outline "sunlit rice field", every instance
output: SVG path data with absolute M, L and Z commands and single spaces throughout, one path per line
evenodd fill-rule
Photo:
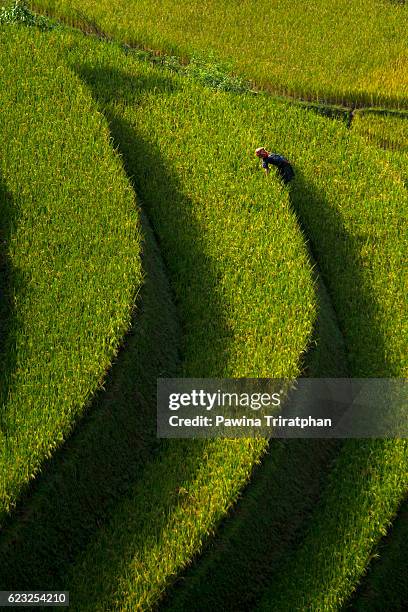
M 175 289 L 185 333 L 183 372 L 194 374 L 241 372 L 244 360 L 260 373 L 282 365 L 282 350 L 263 352 L 258 335 L 253 346 L 248 331 L 261 323 L 262 307 L 248 310 L 248 299 L 258 299 L 247 248 L 254 244 L 264 272 L 278 264 L 271 259 L 267 269 L 262 252 L 272 257 L 271 244 L 280 244 L 288 229 L 287 196 L 274 178 L 270 184 L 260 175 L 256 160 L 251 161 L 253 147 L 259 142 L 287 152 L 297 171 L 297 180 L 291 188 L 291 201 L 309 237 L 334 304 L 346 342 L 351 372 L 356 376 L 399 375 L 403 370 L 404 337 L 400 313 L 404 303 L 403 278 L 391 271 L 400 269 L 405 246 L 398 227 L 407 201 L 403 185 L 384 169 L 380 153 L 352 135 L 344 124 L 330 121 L 286 104 L 245 96 L 215 93 L 139 63 L 113 45 L 104 45 L 96 41 L 83 50 L 68 33 L 66 62 L 80 75 L 105 113 L 134 184 L 158 236 Z M 104 533 L 97 537 L 82 560 L 80 573 L 73 566 L 68 581 L 84 606 L 99 592 L 101 605 L 150 606 L 156 601 L 173 572 L 178 571 L 199 548 L 210 526 L 217 523 L 249 475 L 248 467 L 260 456 L 260 447 L 218 442 L 171 445 L 146 471 L 146 480 L 123 502 Z M 312 560 L 315 582 L 303 577 L 302 548 L 286 575 L 297 577 L 302 605 L 320 605 L 329 610 L 345 601 L 365 568 L 374 543 L 378 541 L 395 512 L 406 487 L 402 468 L 406 463 L 405 444 L 351 442 L 344 447 L 318 511 L 309 543 L 317 550 Z M 160 497 L 153 483 L 157 473 L 175 473 L 176 480 L 169 480 L 170 491 L 176 486 L 182 456 L 184 478 L 189 472 L 187 494 L 173 505 L 169 496 Z M 132 545 L 128 542 L 130 517 L 141 502 L 146 503 L 146 490 L 152 493 L 151 509 L 163 508 L 154 521 L 151 513 L 146 532 L 134 522 Z M 206 316 L 213 313 L 210 297 L 221 296 L 230 322 L 222 335 Z M 244 316 L 256 317 L 246 330 L 245 348 L 238 351 L 240 333 L 225 333 Z M 204 500 L 209 494 L 207 479 L 221 461 L 223 483 L 211 477 L 211 506 L 204 511 Z M 207 270 L 216 270 L 217 285 L 209 284 L 203 301 L 196 298 L 209 279 Z M 389 235 L 378 250 L 377 233 L 386 218 Z M 322 533 L 330 563 L 321 564 L 320 546 Z M 245 257 L 246 266 L 223 267 L 237 257 Z M 377 501 L 369 518 L 361 509 L 373 499 Z M 111 567 L 116 568 L 102 590 L 99 576 L 109 574 Z M 155 574 L 154 558 L 162 558 L 161 574 Z M 196 477 L 193 457 L 204 457 Z M 105 542 L 116 541 L 108 561 Z M 279 602 L 290 600 L 282 583 Z M 252 291 L 240 293 L 237 288 L 247 281 Z M 228 351 L 212 353 L 212 346 L 228 346 Z M 272 290 L 287 290 L 277 281 Z M 129 547 L 123 558 L 124 536 Z M 364 193 L 364 206 L 355 206 Z M 338 473 L 349 473 L 349 478 L 339 479 Z M 153 550 L 143 542 L 156 541 Z M 242 172 L 239 191 L 234 185 Z M 364 476 L 367 470 L 374 475 L 371 480 Z M 299 306 L 302 294 L 295 292 Z M 191 521 L 191 512 L 201 520 Z M 231 164 L 221 162 L 230 155 Z M 341 567 L 335 560 L 342 555 Z M 162 534 L 157 542 L 156 529 Z
M 256 0 L 248 0 L 234 4 L 221 0 L 206 0 L 198 5 L 188 0 L 177 1 L 123 0 L 108 1 L 78 0 L 69 1 L 35 0 L 31 5 L 87 29 L 100 31 L 120 41 L 139 46 L 161 50 L 174 55 L 192 56 L 213 53 L 217 57 L 230 61 L 233 70 L 274 93 L 283 93 L 309 100 L 329 101 L 351 105 L 378 105 L 396 107 L 407 105 L 408 93 L 406 34 L 408 27 L 408 9 L 405 3 L 392 2 L 388 0 L 369 0 L 363 3 L 344 0 L 311 0 L 307 2 L 282 0 L 261 4 Z
M 157 441 L 154 434 L 155 378 L 168 374 L 189 377 L 253 377 L 346 376 L 370 378 L 407 376 L 407 253 L 406 117 L 364 110 L 334 120 L 265 92 L 214 90 L 205 74 L 177 73 L 133 53 L 128 47 L 60 27 L 49 32 L 14 24 L 0 26 L 0 73 L 2 77 L 0 127 L 4 145 L 0 163 L 0 199 L 5 212 L 0 223 L 0 323 L 2 468 L 1 499 L 5 528 L 0 535 L 0 584 L 69 590 L 72 604 L 77 610 L 233 609 L 288 610 L 337 611 L 347 606 L 398 511 L 408 489 L 408 446 L 405 440 L 350 440 L 337 444 L 267 443 L 266 439 Z M 354 105 L 404 106 L 407 96 L 404 31 L 407 9 L 403 4 L 370 0 L 369 5 L 319 1 L 289 7 L 284 0 L 263 7 L 249 0 L 236 7 L 208 0 L 199 12 L 186 0 L 179 3 L 116 2 L 114 16 L 108 3 L 57 3 L 41 0 L 36 5 L 75 24 L 102 30 L 119 41 L 189 57 L 198 55 L 230 62 L 232 70 L 265 89 L 300 98 Z M 253 151 L 259 145 L 286 155 L 295 169 L 295 180 L 286 188 L 274 171 L 266 178 Z M 241 557 L 233 548 L 243 546 L 256 566 L 266 560 L 265 578 L 250 587 L 251 566 L 243 574 Z M 248 531 L 248 516 L 262 511 L 272 551 Z M 404 588 L 396 578 L 394 602 L 403 600 Z M 223 560 L 227 560 L 229 585 L 234 592 L 225 593 Z M 358 605 L 384 601 L 372 595 L 355 600 Z M 98 464 L 93 483 L 93 455 Z
M 353 121 L 352 128 L 355 133 L 360 135 L 368 142 L 382 151 L 382 156 L 384 163 L 388 165 L 389 172 L 401 180 L 407 185 L 408 177 L 408 116 L 389 115 L 366 112 L 367 113 L 357 113 Z M 406 210 L 402 210 L 402 218 L 406 223 L 408 215 Z
M 128 326 L 134 298 L 141 284 L 140 233 L 136 201 L 119 157 L 112 149 L 107 124 L 79 79 L 57 57 L 52 45 L 37 30 L 0 29 L 0 70 L 2 85 L 0 92 L 0 130 L 2 145 L 0 164 L 1 214 L 0 287 L 0 404 L 1 408 L 0 517 L 11 508 L 23 489 L 74 426 L 103 377 Z

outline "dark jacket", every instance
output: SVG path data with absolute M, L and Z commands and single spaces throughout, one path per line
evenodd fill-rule
M 287 159 L 280 155 L 276 154 L 271 154 L 262 160 L 262 168 L 268 169 L 270 164 L 276 166 L 281 178 L 284 182 L 286 184 L 291 181 L 294 177 L 294 171 L 291 165 Z

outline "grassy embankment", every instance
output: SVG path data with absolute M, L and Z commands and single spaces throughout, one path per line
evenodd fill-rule
M 171 145 L 176 114 L 168 114 L 164 142 L 157 142 L 149 132 L 140 133 L 117 111 L 134 103 L 174 96 L 181 102 L 189 98 L 182 81 L 127 58 L 120 48 L 66 33 L 29 34 L 18 30 L 20 38 L 50 60 L 47 49 L 60 50 L 60 62 L 68 61 L 95 94 L 101 94 L 100 105 L 115 100 L 115 108 L 105 108 L 116 143 L 120 143 L 126 169 L 133 178 L 157 234 L 168 269 L 183 330 L 182 373 L 190 376 L 298 376 L 303 353 L 307 348 L 316 315 L 316 299 L 308 255 L 285 189 L 276 176 L 267 181 L 241 150 L 231 169 L 218 162 L 236 142 L 245 140 L 245 149 L 252 154 L 254 135 L 246 134 L 246 123 L 237 121 L 239 110 L 217 105 L 217 94 L 206 92 L 215 132 L 206 134 L 206 149 L 201 149 L 202 119 L 199 108 L 190 116 L 191 124 L 182 135 L 186 150 L 183 168 L 178 168 L 180 142 L 173 142 L 172 157 L 163 155 L 163 144 Z M 72 535 L 80 523 L 80 504 L 84 500 L 84 516 L 90 518 L 89 499 L 84 493 L 87 475 L 75 493 L 81 502 L 69 502 L 75 512 L 72 522 L 58 499 L 46 510 L 44 502 L 47 492 L 56 491 L 68 478 L 67 491 L 73 491 L 82 460 L 89 475 L 92 453 L 82 448 L 80 436 L 65 465 L 63 453 L 50 481 L 45 477 L 31 511 L 23 506 L 21 514 L 36 522 L 35 531 L 40 545 L 33 550 L 24 544 L 24 524 L 11 526 L 10 536 L 4 535 L 3 546 L 14 551 L 2 571 L 4 582 L 15 576 L 20 586 L 26 579 L 39 585 L 44 577 L 43 565 L 37 561 L 50 555 L 52 562 L 46 561 L 47 584 L 69 581 L 74 606 L 147 606 L 157 601 L 171 577 L 185 565 L 229 508 L 267 447 L 265 440 L 171 441 L 160 446 L 144 465 L 139 478 L 129 477 L 131 491 L 114 513 L 111 525 L 101 529 L 95 538 L 92 567 L 87 568 L 89 557 L 76 561 L 70 578 L 64 575 L 64 555 L 52 550 L 60 529 Z M 82 526 L 81 541 L 73 544 L 67 556 L 73 560 L 95 526 Z M 52 524 L 52 540 L 47 544 L 47 512 Z M 220 146 L 219 157 L 210 156 Z M 18 553 L 14 544 L 14 533 L 18 539 Z M 96 589 L 93 603 L 88 593 Z M 57 509 L 58 520 L 52 518 Z
M 266 99 L 212 93 L 135 63 L 112 45 L 93 44 L 93 55 L 85 58 L 83 49 L 70 49 L 68 60 L 89 85 L 107 115 L 113 134 L 154 225 L 173 280 L 187 336 L 184 349 L 186 373 L 203 374 L 226 364 L 211 353 L 205 361 L 197 357 L 197 345 L 205 349 L 211 324 L 195 295 L 202 290 L 206 267 L 199 267 L 190 249 L 188 259 L 176 256 L 186 243 L 186 228 L 194 229 L 193 222 L 211 232 L 211 243 L 203 242 L 204 231 L 195 232 L 187 245 L 202 244 L 215 261 L 240 238 L 239 257 L 245 257 L 245 267 L 235 264 L 217 278 L 228 314 L 236 303 L 249 315 L 262 320 L 262 307 L 252 308 L 237 292 L 237 274 L 242 282 L 257 263 L 244 251 L 252 231 L 257 230 L 256 256 L 262 267 L 252 278 L 265 282 L 265 269 L 275 280 L 276 261 L 265 267 L 265 254 L 278 239 L 294 248 L 284 237 L 291 219 L 283 214 L 287 207 L 269 201 L 274 183 L 264 183 L 255 161 L 251 164 L 247 156 L 256 143 L 265 141 L 275 150 L 284 150 L 294 162 L 298 177 L 290 195 L 310 238 L 344 333 L 353 376 L 386 376 L 404 373 L 404 280 L 401 275 L 404 240 L 400 230 L 406 195 L 401 183 L 388 173 L 379 154 L 347 131 L 345 126 Z M 310 606 L 335 609 L 345 601 L 363 573 L 373 547 L 388 526 L 405 491 L 406 448 L 403 442 L 386 441 L 346 442 L 308 533 L 286 575 L 298 585 L 292 602 L 284 584 L 272 594 L 272 605 Z M 148 486 L 129 497 L 110 526 L 104 529 L 68 581 L 83 603 L 98 595 L 100 601 L 130 607 L 155 601 L 168 581 L 199 548 L 205 530 L 219 520 L 231 502 L 202 493 L 210 483 L 214 495 L 217 478 L 210 476 L 219 461 L 224 465 L 223 478 L 238 479 L 238 457 L 242 460 L 244 442 L 205 444 L 207 463 L 199 466 L 196 481 L 182 487 L 181 499 L 169 515 L 169 506 L 158 506 L 159 497 L 152 504 L 152 522 L 143 530 L 147 518 L 134 516 L 132 528 L 127 521 L 138 501 L 144 499 Z M 253 346 L 248 340 L 244 346 L 255 350 L 249 361 L 253 368 L 262 364 L 260 334 Z M 182 271 L 192 264 L 199 271 L 200 289 L 188 284 Z M 168 473 L 169 492 L 177 487 L 166 461 L 158 461 L 155 474 Z M 240 372 L 233 336 L 228 345 L 231 371 Z M 182 201 L 167 194 L 176 177 Z M 217 331 L 213 339 L 221 349 L 227 338 Z M 286 229 L 270 230 L 279 217 Z M 378 233 L 386 223 L 387 229 L 379 248 Z M 185 454 L 183 471 L 193 461 L 189 452 Z M 106 558 L 107 541 L 116 541 Z M 303 553 L 308 550 L 316 551 L 305 561 Z M 105 578 L 105 591 L 101 591 L 101 577 Z M 230 163 L 226 166 L 217 160 L 226 158 Z M 223 231 L 218 230 L 219 219 L 223 219 Z M 161 558 L 159 576 L 155 560 Z M 130 543 L 129 529 L 136 535 Z M 199 319 L 205 327 L 194 326 Z M 226 462 L 234 454 L 235 462 Z M 122 554 L 125 543 L 128 556 Z M 116 579 L 111 568 L 117 568 Z
M 122 0 L 94 2 L 90 0 L 36 0 L 30 4 L 40 10 L 64 19 L 68 23 L 94 29 L 82 19 L 83 14 L 109 36 L 128 44 L 161 50 L 167 53 L 189 57 L 197 54 L 207 56 L 210 49 L 219 59 L 231 61 L 232 70 L 253 81 L 260 87 L 309 100 L 328 101 L 351 105 L 405 107 L 408 101 L 408 86 L 406 50 L 406 33 L 408 25 L 408 9 L 406 5 L 385 0 L 370 0 L 364 3 L 351 3 L 346 0 L 313 0 L 309 2 L 281 0 L 263 4 L 260 17 L 260 7 L 257 0 L 249 0 L 233 5 L 225 0 L 206 0 L 200 4 L 200 11 L 192 0 L 152 2 L 148 0 L 128 1 Z
M 141 284 L 140 229 L 134 195 L 119 158 L 112 150 L 107 124 L 78 78 L 57 59 L 52 46 L 47 46 L 40 33 L 0 26 L 1 121 L 2 152 L 0 164 L 2 213 L 0 223 L 1 247 L 0 408 L 0 524 L 27 484 L 39 471 L 42 464 L 65 439 L 82 413 L 109 366 L 128 326 L 134 297 Z

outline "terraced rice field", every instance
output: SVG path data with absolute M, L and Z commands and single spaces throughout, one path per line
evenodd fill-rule
M 378 148 L 382 152 L 382 156 L 385 164 L 388 164 L 389 172 L 401 179 L 406 186 L 408 178 L 408 122 L 405 114 L 400 114 L 391 115 L 366 112 L 367 113 L 357 113 L 353 121 L 353 131 L 362 136 L 365 140 Z
M 280 0 L 260 5 L 256 0 L 248 0 L 235 4 L 222 0 L 204 0 L 199 6 L 190 0 L 179 0 L 176 4 L 170 0 L 114 0 L 115 12 L 112 19 L 112 3 L 107 0 L 96 2 L 92 0 L 37 0 L 30 4 L 50 14 L 62 17 L 70 24 L 80 25 L 91 31 L 99 32 L 132 45 L 161 50 L 173 55 L 181 55 L 185 57 L 214 55 L 218 58 L 231 63 L 232 70 L 255 82 L 258 87 L 310 100 L 321 100 L 354 105 L 406 106 L 408 98 L 406 35 L 408 24 L 408 10 L 406 4 L 384 0 L 371 0 L 361 3 L 342 0 L 311 0 L 307 2 Z
M 101 381 L 129 324 L 133 299 L 141 284 L 140 229 L 134 195 L 119 158 L 112 149 L 107 124 L 78 78 L 63 64 L 58 65 L 51 47 L 45 55 L 41 48 L 41 32 L 1 31 L 1 105 L 0 130 L 2 142 L 1 169 L 2 214 L 1 221 L 1 352 L 0 397 L 1 405 L 0 516 L 11 509 L 22 488 L 38 473 L 41 465 L 72 429 Z
M 385 602 L 378 590 L 378 576 L 394 574 L 394 609 L 403 604 L 406 591 L 396 564 L 405 521 L 379 546 L 408 491 L 408 446 L 405 440 L 296 441 L 236 440 L 157 440 L 155 436 L 155 379 L 168 375 L 198 377 L 295 377 L 302 376 L 403 377 L 407 375 L 406 228 L 408 202 L 404 172 L 405 118 L 357 111 L 350 124 L 264 93 L 221 91 L 203 86 L 203 75 L 187 77 L 142 59 L 128 48 L 61 27 L 50 30 L 7 24 L 0 26 L 3 77 L 1 131 L 6 146 L 2 156 L 3 243 L 0 345 L 7 385 L 2 387 L 4 443 L 0 580 L 2 588 L 69 590 L 74 610 L 217 610 L 340 610 L 350 602 L 362 609 L 379 609 Z M 385 59 L 403 56 L 404 46 L 399 29 L 406 7 L 377 2 L 372 13 L 354 4 L 354 25 L 363 19 L 369 35 L 377 31 L 373 17 L 380 9 L 386 27 L 362 70 L 368 80 L 353 81 L 339 58 L 339 77 L 329 84 L 323 62 L 311 77 L 317 93 L 336 101 L 404 103 L 404 76 L 397 76 L 392 100 L 381 88 L 375 61 L 388 35 L 393 41 Z M 223 58 L 240 61 L 222 46 L 235 27 L 222 1 L 202 16 L 210 22 L 198 44 L 193 31 L 182 45 L 176 37 L 190 10 L 187 1 L 169 13 L 167 25 L 158 18 L 166 3 L 156 9 L 155 28 L 149 20 L 149 5 L 139 2 L 137 27 L 133 17 L 136 3 L 118 4 L 108 32 L 122 41 L 188 54 L 210 48 L 221 6 L 225 27 L 215 49 Z M 297 177 L 287 188 L 274 173 L 265 178 L 252 151 L 262 144 L 289 157 Z M 276 73 L 262 80 L 262 55 L 258 46 L 237 71 L 276 91 L 292 90 Z M 107 31 L 110 8 L 102 4 L 82 7 Z M 310 82 L 294 74 L 296 96 L 311 98 Z M 347 14 L 337 2 L 330 16 L 344 14 L 337 34 L 346 45 Z M 253 2 L 245 2 L 238 8 L 256 32 Z M 383 561 L 363 579 L 375 550 L 382 550 Z M 312 12 L 298 35 L 311 42 L 307 27 L 318 27 Z M 60 4 L 58 12 L 74 21 L 76 7 Z M 273 8 L 293 20 L 295 15 L 283 1 Z M 308 46 L 304 62 L 313 57 Z M 56 14 L 54 2 L 45 7 Z

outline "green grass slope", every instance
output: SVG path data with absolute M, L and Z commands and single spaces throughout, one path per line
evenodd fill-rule
M 140 239 L 138 216 L 133 193 L 118 156 L 113 153 L 106 123 L 77 77 L 58 60 L 50 43 L 37 31 L 3 26 L 0 30 L 1 117 L 0 126 L 2 149 L 0 164 L 2 213 L 0 223 L 1 248 L 0 341 L 0 519 L 8 512 L 26 485 L 38 472 L 43 462 L 67 436 L 103 377 L 128 326 L 133 300 L 141 282 Z
M 198 6 L 190 0 L 173 1 L 129 0 L 102 1 L 84 0 L 36 0 L 30 5 L 90 30 L 96 30 L 89 22 L 97 24 L 96 31 L 100 30 L 121 41 L 189 57 L 197 53 L 207 55 L 210 50 L 224 60 L 230 60 L 234 71 L 275 92 L 309 99 L 363 105 L 407 106 L 408 96 L 406 31 L 408 24 L 408 10 L 405 4 L 379 0 L 351 3 L 346 0 L 317 0 L 301 1 L 278 0 L 260 5 L 256 0 L 247 0 L 234 5 L 224 0 L 205 0 Z

